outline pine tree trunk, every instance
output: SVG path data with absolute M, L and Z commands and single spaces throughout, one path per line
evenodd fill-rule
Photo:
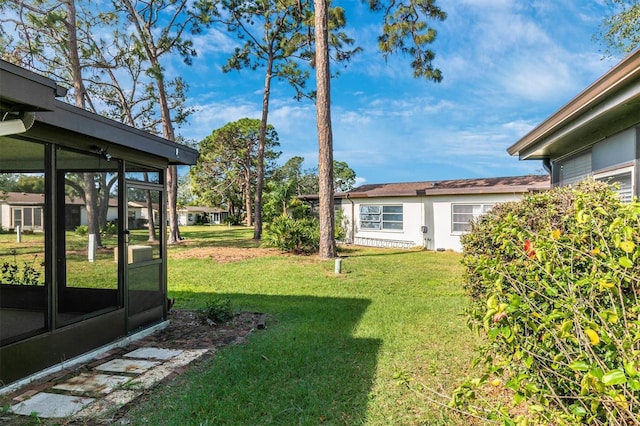
M 317 114 L 317 124 L 319 151 L 319 206 L 320 234 L 319 257 L 324 258 L 335 258 L 337 253 L 336 248 L 334 226 L 333 161 L 333 150 L 330 103 L 330 75 L 328 33 L 328 13 L 326 0 L 314 0 L 315 12 L 315 23 L 316 55 L 315 59 L 317 92 L 316 102 Z
M 167 244 L 176 244 L 180 239 L 179 227 L 177 211 L 178 183 L 178 175 L 177 166 L 172 165 L 168 167 L 166 174 L 167 194 L 167 207 L 169 215 L 169 235 Z M 170 114 L 163 75 L 160 72 L 156 74 L 156 82 L 161 113 L 163 136 L 166 139 L 175 142 L 175 135 Z M 160 70 L 161 68 L 157 58 L 151 60 L 154 68 Z
M 254 203 L 254 240 L 261 240 L 262 229 L 263 225 L 262 220 L 262 199 L 264 184 L 264 157 L 266 141 L 266 135 L 268 123 L 268 117 L 270 90 L 270 85 L 272 77 L 273 59 L 271 56 L 267 65 L 263 97 L 263 101 L 259 141 L 257 156 L 257 175 L 255 196 Z
M 75 0 L 66 0 L 65 3 L 67 15 L 65 23 L 67 30 L 69 58 L 74 90 L 74 103 L 78 108 L 86 109 L 86 91 L 82 77 L 82 70 L 80 62 L 77 35 L 76 13 Z M 83 173 L 83 184 L 85 205 L 87 213 L 87 222 L 89 234 L 94 234 L 97 248 L 102 246 L 99 225 L 98 199 L 95 186 L 93 173 Z

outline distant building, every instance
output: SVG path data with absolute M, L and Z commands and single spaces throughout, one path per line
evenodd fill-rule
M 196 206 L 185 206 L 178 209 L 178 221 L 180 226 L 187 226 L 201 224 L 222 224 L 228 215 L 228 212 L 219 208 Z
M 518 200 L 526 193 L 550 189 L 549 176 L 543 175 L 495 178 L 445 180 L 404 183 L 370 184 L 361 186 L 344 193 L 336 194 L 336 203 L 342 211 L 343 225 L 347 231 L 346 241 L 358 245 L 388 247 L 423 247 L 429 250 L 461 250 L 460 236 L 469 230 L 469 222 L 490 209 L 493 205 L 504 202 Z

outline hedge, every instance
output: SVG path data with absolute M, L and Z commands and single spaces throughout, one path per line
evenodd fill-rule
M 623 204 L 609 185 L 591 180 L 572 187 L 558 187 L 546 192 L 530 194 L 520 201 L 497 205 L 473 224 L 471 232 L 463 237 L 465 280 L 465 289 L 471 301 L 466 312 L 469 324 L 484 336 L 477 363 L 481 368 L 478 377 L 469 379 L 456 390 L 452 403 L 506 424 L 562 424 L 624 425 L 640 423 L 640 327 L 638 295 L 640 288 L 640 203 Z M 484 404 L 475 398 L 482 394 L 501 396 L 486 399 Z

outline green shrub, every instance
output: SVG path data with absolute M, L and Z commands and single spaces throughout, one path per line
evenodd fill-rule
M 118 228 L 117 221 L 109 221 L 102 227 L 101 231 L 101 235 L 105 236 L 116 235 L 118 230 Z M 77 228 L 76 231 L 77 233 Z
M 474 224 L 470 233 L 463 237 L 466 290 L 471 299 L 468 315 L 469 323 L 486 334 L 479 361 L 484 367 L 481 377 L 469 380 L 456 390 L 452 403 L 462 407 L 478 394 L 478 387 L 490 382 L 495 386 L 505 386 L 514 406 L 522 402 L 527 414 L 513 414 L 509 407 L 488 402 L 490 416 L 502 419 L 505 424 L 588 424 L 600 425 L 637 424 L 640 413 L 640 303 L 640 203 L 622 204 L 616 194 L 605 184 L 588 180 L 573 189 L 562 187 L 525 197 L 522 201 L 498 205 Z
M 234 226 L 239 225 L 242 223 L 242 217 L 239 215 L 228 215 L 223 219 L 222 223 L 228 225 Z
M 42 270 L 44 266 L 44 261 L 39 261 L 37 253 L 33 256 L 33 260 L 30 262 L 25 261 L 19 262 L 17 256 L 17 250 L 10 250 L 10 254 L 14 258 L 10 261 L 6 260 L 0 264 L 0 283 L 3 283 L 17 285 L 40 285 L 44 283 L 41 280 L 42 274 Z M 22 262 L 22 268 L 20 265 Z
M 84 225 L 80 225 L 75 228 L 75 234 L 79 236 L 86 236 L 88 233 L 88 226 Z
M 203 322 L 211 321 L 216 324 L 227 322 L 233 318 L 233 312 L 231 300 L 227 298 L 221 298 L 217 297 L 209 300 L 204 308 L 197 311 L 198 318 Z
M 308 254 L 317 252 L 319 248 L 319 241 L 320 237 L 319 226 L 319 221 L 314 218 L 308 218 L 294 219 L 288 216 L 282 215 L 275 218 L 271 223 L 267 225 L 264 240 L 265 245 L 277 248 L 284 251 L 299 254 Z
M 304 203 L 298 198 L 292 198 L 288 204 L 287 209 L 290 215 L 295 219 L 301 219 L 306 217 L 310 217 L 311 213 L 311 209 L 309 205 Z

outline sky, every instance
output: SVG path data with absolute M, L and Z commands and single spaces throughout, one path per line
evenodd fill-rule
M 364 50 L 345 67 L 339 67 L 340 77 L 331 80 L 332 120 L 335 160 L 345 162 L 356 172 L 357 184 L 366 184 L 545 174 L 540 161 L 521 161 L 507 153 L 507 148 L 596 80 L 622 58 L 604 58 L 604 44 L 595 37 L 608 10 L 603 0 L 439 0 L 438 5 L 449 15 L 445 21 L 432 23 L 438 34 L 432 47 L 436 54 L 434 65 L 443 72 L 441 84 L 414 78 L 408 58 L 398 55 L 384 60 L 377 49 L 376 38 L 380 28 L 381 15 L 369 12 L 360 0 L 335 1 L 345 8 L 348 22 L 346 30 Z M 178 63 L 167 65 L 167 71 L 181 73 L 190 86 L 189 103 L 195 110 L 188 125 L 177 130 L 182 136 L 199 141 L 224 124 L 246 117 L 260 119 L 264 72 L 246 70 L 224 74 L 220 68 L 238 42 L 229 34 L 211 29 L 194 39 L 198 56 L 190 68 Z M 314 104 L 310 101 L 295 101 L 293 89 L 284 83 L 274 82 L 270 106 L 269 122 L 278 132 L 281 152 L 280 165 L 295 155 L 305 158 L 304 168 L 317 167 L 318 147 Z

